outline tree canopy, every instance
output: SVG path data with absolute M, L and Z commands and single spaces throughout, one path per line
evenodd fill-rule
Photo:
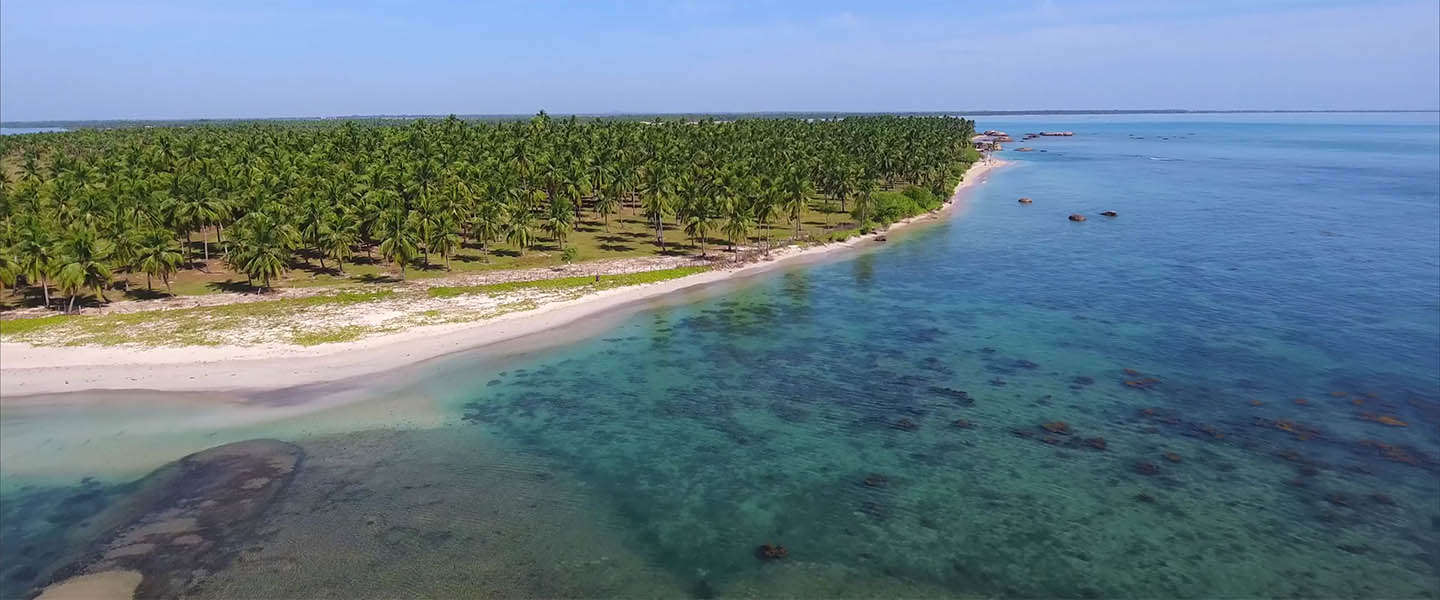
M 470 122 L 453 117 L 400 124 L 353 122 L 300 126 L 272 123 L 92 130 L 0 137 L 0 283 L 36 288 L 48 306 L 52 289 L 72 298 L 91 291 L 101 300 L 114 272 L 142 273 L 168 281 L 180 269 L 229 268 L 262 288 L 301 262 L 330 260 L 343 272 L 345 260 L 376 252 L 404 275 L 406 268 L 445 263 L 465 243 L 487 248 L 506 243 L 521 253 L 547 238 L 561 248 L 587 212 L 609 228 L 611 215 L 627 209 L 647 219 L 663 252 L 665 230 L 684 230 L 703 254 L 708 233 L 723 232 L 730 244 L 741 244 L 757 226 L 785 223 L 798 230 L 812 194 L 821 193 L 843 213 L 864 193 L 857 216 L 863 223 L 873 212 L 870 191 L 903 183 L 943 198 L 975 155 L 969 144 L 974 122 L 961 118 L 876 116 L 826 120 L 774 119 L 657 122 L 554 119 L 542 112 L 525 122 Z

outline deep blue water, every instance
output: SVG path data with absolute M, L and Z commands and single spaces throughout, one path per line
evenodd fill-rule
M 394 420 L 437 409 L 438 423 L 405 427 L 414 439 L 374 453 L 379 465 L 423 464 L 439 486 L 472 480 L 474 468 L 507 470 L 505 455 L 536 461 L 586 499 L 560 502 L 638 559 L 623 570 L 663 595 L 987 595 L 1043 597 L 1440 597 L 1440 127 L 1434 115 L 1226 116 L 982 120 L 979 126 L 1011 132 L 1072 129 L 1077 136 L 1018 142 L 1036 151 L 1001 154 L 1014 163 L 971 192 L 963 215 L 897 235 L 879 249 L 824 264 L 788 269 L 695 302 L 647 309 L 575 344 L 502 360 L 474 352 L 427 365 L 382 394 L 401 407 Z M 357 513 L 393 510 L 399 484 L 366 471 L 348 476 L 371 493 L 354 500 Z M 366 434 L 329 431 L 314 438 L 314 464 L 355 464 L 356 457 L 332 450 Z M 462 532 L 478 509 L 463 502 L 426 510 L 427 526 Z M 322 547 L 334 536 L 283 510 L 273 526 Z M 438 544 L 452 563 L 417 562 L 413 574 L 460 564 L 465 535 Z M 784 544 L 789 557 L 764 563 L 753 552 L 762 543 Z M 517 514 L 553 537 L 553 516 Z M 585 580 L 581 592 L 635 591 Z M 291 594 L 320 587 L 292 574 Z M 229 590 L 277 593 L 254 580 Z M 493 487 L 531 479 L 519 469 Z M 304 441 L 304 431 L 257 431 Z M 558 503 L 536 493 L 538 512 Z

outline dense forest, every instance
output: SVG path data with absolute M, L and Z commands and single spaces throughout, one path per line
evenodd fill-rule
M 321 126 L 253 123 L 222 126 L 88 130 L 0 138 L 0 281 L 47 305 L 73 309 L 78 296 L 104 301 L 121 274 L 144 274 L 147 289 L 187 269 L 228 268 L 263 289 L 295 265 L 313 262 L 339 272 L 360 259 L 393 265 L 402 279 L 408 269 L 446 263 L 464 246 L 492 252 L 501 247 L 522 254 L 545 239 L 568 261 L 575 257 L 565 241 L 584 218 L 609 228 L 612 217 L 625 210 L 646 223 L 656 252 L 666 252 L 666 232 L 683 232 L 691 250 L 705 255 L 717 234 L 729 245 L 771 245 L 774 228 L 783 225 L 800 238 L 801 222 L 819 199 L 863 229 L 935 207 L 977 157 L 970 145 L 974 121 L 944 117 L 856 117 L 827 121 L 765 119 L 728 122 L 555 120 L 542 112 L 526 122 L 471 122 L 451 117 L 397 125 L 348 122 Z

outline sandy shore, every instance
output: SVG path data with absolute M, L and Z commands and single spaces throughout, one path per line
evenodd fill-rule
M 94 390 L 217 391 L 254 391 L 328 382 L 391 370 L 459 351 L 484 347 L 565 326 L 676 293 L 834 256 L 845 251 L 875 244 L 874 238 L 917 222 L 935 220 L 964 204 L 964 189 L 984 182 L 988 172 L 1007 163 L 996 160 L 974 164 L 947 204 L 936 211 L 898 222 L 881 232 L 841 242 L 805 248 L 793 247 L 776 250 L 769 260 L 652 284 L 611 289 L 481 321 L 425 326 L 348 342 L 308 346 L 277 344 L 245 346 L 204 346 L 137 348 L 105 346 L 59 347 L 0 342 L 0 402 L 13 403 L 18 396 Z

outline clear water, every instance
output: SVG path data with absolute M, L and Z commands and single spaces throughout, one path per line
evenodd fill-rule
M 477 351 L 429 363 L 344 391 L 367 399 L 312 411 L 268 395 L 259 406 L 170 401 L 159 420 L 142 397 L 103 413 L 41 407 L 0 414 L 6 552 L 15 557 L 17 540 L 45 540 L 79 517 L 58 510 L 66 493 L 95 504 L 163 461 L 218 443 L 263 435 L 298 441 L 307 450 L 307 464 L 272 514 L 251 558 L 214 577 L 199 595 L 445 595 L 476 588 L 496 594 L 1137 597 L 1440 597 L 1440 129 L 1434 114 L 1017 119 L 979 124 L 1012 132 L 1071 129 L 1077 137 L 1019 142 L 1033 148 L 975 190 L 963 215 L 900 235 L 875 251 L 784 271 L 682 302 L 638 310 L 573 343 L 503 358 Z M 753 550 L 764 542 L 785 544 L 789 558 L 762 563 Z

